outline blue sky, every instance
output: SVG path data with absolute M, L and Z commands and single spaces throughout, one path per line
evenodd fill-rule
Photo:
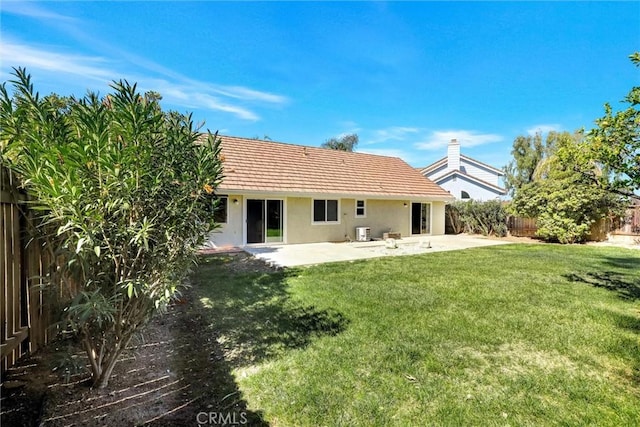
M 317 146 L 329 138 L 356 132 L 361 139 L 357 151 L 401 157 L 414 167 L 424 166 L 446 155 L 446 144 L 452 137 L 461 141 L 462 153 L 501 168 L 508 162 L 514 137 L 540 131 L 590 129 L 607 101 L 616 109 L 631 87 L 640 84 L 640 74 L 627 57 L 640 48 L 640 2 L 468 2 L 284 2 L 19 2 L 1 1 L 0 50 L 2 81 L 10 79 L 11 66 L 24 66 L 31 73 L 38 92 L 81 95 L 90 90 L 107 93 L 109 81 L 123 78 L 138 83 L 141 89 L 161 92 L 163 108 L 193 113 L 195 121 L 206 121 L 206 128 L 225 134 Z

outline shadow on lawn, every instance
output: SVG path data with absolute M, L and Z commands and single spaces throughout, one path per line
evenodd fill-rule
M 269 425 L 263 418 L 261 411 L 252 411 L 247 408 L 247 404 L 232 374 L 232 366 L 225 358 L 224 351 L 216 339 L 205 332 L 207 317 L 203 311 L 194 289 L 190 289 L 185 292 L 180 316 L 181 320 L 174 328 L 173 333 L 176 337 L 177 344 L 172 364 L 172 368 L 178 372 L 190 386 L 188 400 L 189 404 L 179 412 L 150 424 L 156 427 L 187 425 L 232 425 L 265 426 Z
M 620 298 L 627 300 L 636 300 L 640 299 L 640 279 L 631 279 L 627 276 L 615 272 L 605 271 L 600 272 L 592 272 L 580 274 L 572 273 L 564 276 L 570 281 L 586 283 L 595 287 L 603 288 L 617 293 Z
M 564 276 L 570 281 L 585 283 L 595 287 L 606 289 L 616 293 L 622 299 L 634 302 L 640 300 L 640 277 L 638 273 L 640 269 L 640 262 L 638 258 L 628 257 L 607 257 L 604 264 L 617 271 L 594 271 L 582 273 L 572 273 Z M 635 384 L 640 384 L 640 344 L 636 338 L 623 337 L 616 342 L 613 348 L 617 354 L 631 361 L 631 371 L 624 374 Z M 612 317 L 616 325 L 635 334 L 640 335 L 640 321 L 638 317 L 626 314 L 615 313 L 607 311 L 606 315 Z
M 348 321 L 342 314 L 334 310 L 317 308 L 292 300 L 288 291 L 287 278 L 300 274 L 298 269 L 276 270 L 268 267 L 261 261 L 250 258 L 255 264 L 253 268 L 261 271 L 236 271 L 239 260 L 235 259 L 230 262 L 224 257 L 212 258 L 198 270 L 194 285 L 207 318 L 205 325 L 221 344 L 226 355 L 226 359 L 234 368 L 252 365 L 283 353 L 287 350 L 306 347 L 317 337 L 337 335 L 346 328 Z
M 621 337 L 614 345 L 617 354 L 631 361 L 631 370 L 621 373 L 636 385 L 640 385 L 640 341 L 636 338 L 632 338 L 628 337 Z M 608 313 L 614 320 L 617 326 L 640 336 L 640 320 L 638 317 L 619 313 Z
M 243 254 L 232 256 L 217 256 L 204 259 L 193 278 L 193 286 L 185 294 L 185 303 L 182 307 L 184 321 L 180 323 L 175 335 L 180 337 L 175 359 L 175 367 L 191 386 L 191 394 L 194 401 L 188 406 L 192 421 L 201 411 L 218 418 L 218 422 L 206 424 L 268 426 L 261 412 L 248 410 L 247 404 L 233 374 L 234 369 L 255 364 L 291 349 L 302 348 L 310 344 L 315 337 L 337 334 L 344 330 L 348 322 L 340 313 L 329 310 L 321 310 L 293 302 L 288 294 L 286 281 L 289 276 L 297 274 L 295 270 L 276 270 Z M 175 423 L 189 419 L 183 414 L 164 422 Z M 231 419 L 219 421 L 224 416 Z

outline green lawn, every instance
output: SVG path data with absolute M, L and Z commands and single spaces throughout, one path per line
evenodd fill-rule
M 224 268 L 227 257 L 204 259 L 194 279 L 194 291 L 201 301 L 206 333 L 216 336 L 248 407 L 274 426 L 397 425 L 526 425 L 555 424 L 640 425 L 640 251 L 582 246 L 510 245 L 405 257 L 392 257 L 349 263 L 337 263 L 268 274 L 234 274 Z

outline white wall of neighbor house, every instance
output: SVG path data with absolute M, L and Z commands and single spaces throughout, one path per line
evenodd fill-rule
M 491 189 L 479 185 L 472 181 L 470 181 L 459 176 L 452 176 L 441 182 L 438 182 L 438 185 L 455 197 L 458 201 L 462 199 L 462 192 L 465 191 L 469 196 L 469 198 L 478 201 L 485 201 L 498 199 L 502 196 Z
M 489 169 L 468 161 L 463 158 L 461 161 L 461 168 L 466 174 L 470 175 L 487 182 L 496 186 L 500 186 L 500 176 L 493 171 Z
M 352 240 L 356 239 L 356 227 L 371 227 L 371 238 L 381 238 L 384 232 L 399 232 L 404 237 L 411 236 L 411 202 L 428 202 L 424 200 L 386 200 L 361 198 L 357 199 L 353 198 L 317 197 L 317 199 L 339 199 L 339 221 L 335 223 L 313 223 L 313 198 L 307 197 L 244 196 L 229 194 L 228 199 L 228 210 L 227 221 L 210 234 L 206 246 L 222 247 L 229 246 L 242 246 L 246 243 L 245 226 L 246 214 L 242 211 L 246 208 L 245 199 L 285 199 L 285 243 L 289 244 Z M 445 202 L 430 202 L 432 219 L 431 235 L 444 234 L 445 210 Z M 356 200 L 365 200 L 365 217 L 356 217 Z

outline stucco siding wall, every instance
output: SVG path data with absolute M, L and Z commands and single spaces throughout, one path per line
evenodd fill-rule
M 312 198 L 298 197 L 287 197 L 284 203 L 284 231 L 285 243 L 289 244 L 333 241 L 356 240 L 355 228 L 363 226 L 371 228 L 371 238 L 382 238 L 383 233 L 390 231 L 400 232 L 403 237 L 411 236 L 411 223 L 410 208 L 412 200 L 388 200 L 366 199 L 366 218 L 355 217 L 356 209 L 356 199 L 339 199 L 339 223 L 317 224 L 312 223 Z M 243 246 L 245 237 L 244 223 L 246 216 L 243 212 L 245 208 L 245 197 L 237 195 L 228 195 L 228 222 L 210 234 L 206 246 L 224 247 L 229 246 Z M 444 234 L 444 202 L 432 202 L 432 234 Z M 232 203 L 235 199 L 239 203 Z
M 218 228 L 209 234 L 207 241 L 204 246 L 213 246 L 217 247 L 232 246 L 242 246 L 244 242 L 243 241 L 243 197 L 238 195 L 228 195 L 228 208 L 227 223 L 222 225 Z M 238 203 L 233 203 L 234 199 L 238 201 Z
M 404 201 L 390 200 L 376 200 L 366 199 L 366 218 L 355 217 L 355 199 L 340 199 L 339 208 L 340 224 L 312 224 L 312 198 L 287 198 L 287 243 L 306 243 L 328 241 L 343 241 L 347 239 L 355 240 L 355 228 L 363 226 L 371 228 L 371 238 L 381 238 L 384 232 L 391 231 L 400 232 L 404 237 L 410 234 L 409 211 L 404 205 Z
M 347 225 L 347 231 L 350 238 L 355 241 L 356 227 L 371 227 L 371 238 L 382 238 L 383 233 L 391 231 L 396 232 L 400 232 L 402 236 L 406 236 L 410 234 L 409 212 L 409 208 L 404 206 L 405 202 L 409 207 L 409 200 L 404 201 L 400 200 L 386 200 L 366 199 L 366 218 L 355 218 L 355 199 L 343 199 L 345 206 L 349 208 L 344 210 L 345 215 L 343 217 Z
M 432 202 L 432 235 L 445 235 L 445 202 Z
M 286 234 L 287 238 L 287 243 L 305 243 L 329 241 L 343 241 L 345 238 L 345 225 L 342 217 L 339 224 L 322 224 L 312 225 L 312 198 L 287 198 Z M 339 213 L 342 212 L 343 206 L 342 201 L 339 205 Z

